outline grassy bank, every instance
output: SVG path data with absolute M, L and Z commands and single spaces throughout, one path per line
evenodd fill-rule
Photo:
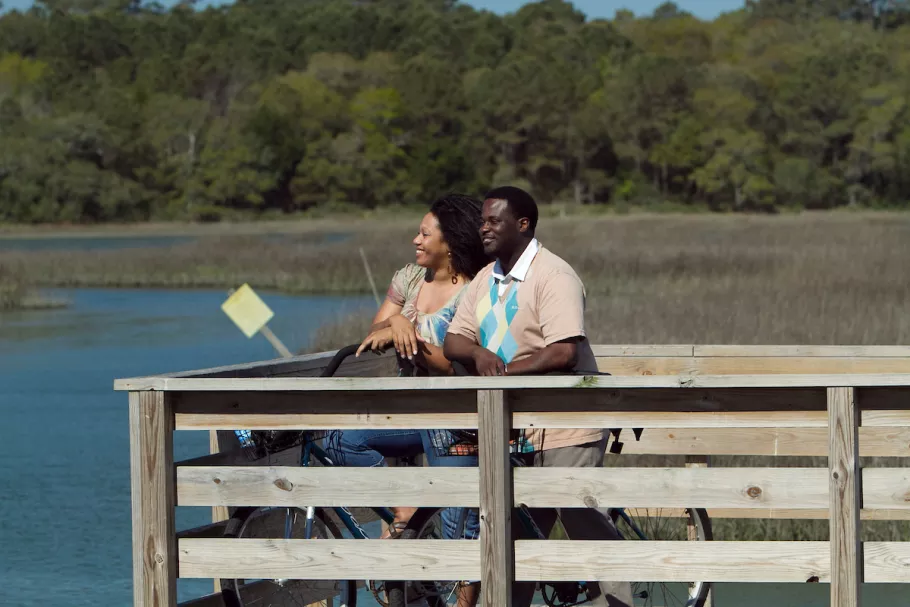
M 894 216 L 823 216 L 808 217 L 750 218 L 661 217 L 602 220 L 573 224 L 550 220 L 540 234 L 544 243 L 572 262 L 588 285 L 588 326 L 592 340 L 599 343 L 873 344 L 910 344 L 910 281 L 907 276 L 910 253 L 910 219 Z M 827 540 L 827 520 L 714 520 L 715 538 L 727 540 Z M 368 319 L 356 318 L 325 329 L 314 339 L 312 350 L 323 350 L 359 339 L 368 326 Z M 713 457 L 712 466 L 826 466 L 826 458 Z M 865 541 L 910 540 L 910 522 L 866 521 L 862 526 Z M 608 456 L 608 465 L 681 466 L 684 458 Z M 910 466 L 910 459 L 863 458 L 863 466 Z
M 730 216 L 638 216 L 576 219 L 546 218 L 538 233 L 544 244 L 573 263 L 588 289 L 588 329 L 593 342 L 615 343 L 858 344 L 910 344 L 910 281 L 907 277 L 910 254 L 910 215 L 819 214 L 772 217 Z M 41 286 L 232 287 L 247 282 L 258 288 L 271 288 L 300 293 L 365 292 L 369 289 L 358 250 L 363 247 L 382 291 L 394 271 L 412 258 L 411 238 L 416 222 L 411 218 L 399 221 L 323 221 L 306 227 L 289 225 L 251 231 L 235 227 L 225 232 L 196 232 L 197 239 L 170 247 L 96 251 L 0 251 L 0 265 L 33 277 Z M 714 521 L 717 539 L 827 539 L 827 521 L 725 521 Z M 322 329 L 313 339 L 311 350 L 325 350 L 362 339 L 371 319 L 359 316 Z M 819 466 L 824 459 L 714 457 L 717 466 Z M 864 522 L 866 540 L 910 538 L 910 523 Z M 671 458 L 642 458 L 640 465 L 681 465 L 682 460 Z M 891 459 L 864 461 L 864 465 L 910 465 Z M 318 235 L 335 234 L 328 240 Z
M 41 296 L 29 287 L 23 276 L 0 264 L 0 312 L 14 310 L 34 310 L 59 308 L 67 305 L 66 301 L 53 299 Z

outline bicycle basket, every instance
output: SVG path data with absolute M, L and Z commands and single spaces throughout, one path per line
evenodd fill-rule
M 256 460 L 297 446 L 302 444 L 320 439 L 326 435 L 325 431 L 316 432 L 312 431 L 252 430 L 234 430 L 235 434 L 239 440 L 242 449 L 250 460 Z
M 440 457 L 452 456 L 478 455 L 478 435 L 476 430 L 429 430 L 430 441 L 436 455 Z M 526 439 L 524 429 L 510 431 L 510 453 L 526 453 L 532 451 L 531 445 Z

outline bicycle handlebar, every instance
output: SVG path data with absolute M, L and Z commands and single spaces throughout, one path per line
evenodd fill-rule
M 339 349 L 323 370 L 320 377 L 332 377 L 336 372 L 345 359 L 356 353 L 361 344 L 352 344 Z

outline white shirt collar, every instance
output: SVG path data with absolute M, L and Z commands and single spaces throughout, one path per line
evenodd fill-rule
M 541 248 L 538 240 L 535 237 L 528 245 L 513 267 L 506 276 L 504 273 L 498 259 L 494 264 L 492 275 L 495 280 L 502 282 L 510 278 L 523 282 L 526 278 L 532 262 Z

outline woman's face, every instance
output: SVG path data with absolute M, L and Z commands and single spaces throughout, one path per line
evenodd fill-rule
M 416 263 L 423 267 L 437 270 L 446 267 L 448 263 L 449 247 L 445 242 L 437 219 L 432 213 L 428 213 L 424 217 L 420 225 L 417 236 L 413 240 L 416 250 Z

